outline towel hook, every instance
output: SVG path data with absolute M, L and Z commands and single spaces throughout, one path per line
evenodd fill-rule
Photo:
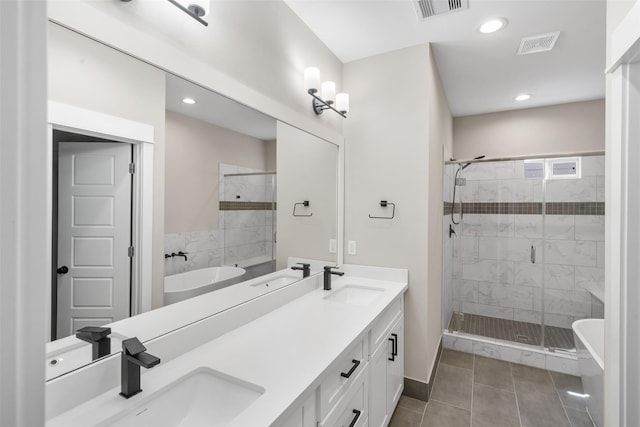
M 382 207 L 392 206 L 392 212 L 391 216 L 383 217 L 377 216 L 373 216 L 369 213 L 369 218 L 376 219 L 393 219 L 395 215 L 395 204 L 387 201 L 385 200 L 381 200 L 379 204 Z
M 308 200 L 306 200 L 300 203 L 294 203 L 293 212 L 293 216 L 296 217 L 310 217 L 314 214 L 313 213 L 307 214 L 296 214 L 296 207 L 299 205 L 301 205 L 305 207 L 309 207 L 310 204 Z

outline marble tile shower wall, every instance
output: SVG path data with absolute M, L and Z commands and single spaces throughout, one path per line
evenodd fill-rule
M 218 224 L 213 228 L 205 230 L 171 233 L 165 234 L 165 253 L 184 251 L 188 252 L 186 261 L 181 257 L 165 259 L 165 276 L 203 268 L 238 264 L 244 266 L 253 262 L 263 262 L 271 259 L 273 252 L 272 242 L 274 218 L 272 211 L 266 210 L 220 210 Z M 273 199 L 274 193 L 271 176 L 257 175 L 251 176 L 223 177 L 227 174 L 263 172 L 258 170 L 232 165 L 220 164 L 219 175 L 219 201 L 264 202 L 269 202 Z
M 486 213 L 482 214 L 465 214 L 453 248 L 453 310 L 469 313 L 536 323 L 540 323 L 543 310 L 545 325 L 569 327 L 574 320 L 600 315 L 600 310 L 592 309 L 592 295 L 602 295 L 604 288 L 604 217 L 600 215 L 553 215 L 499 214 Z M 464 203 L 512 202 L 543 202 L 543 194 L 547 202 L 604 202 L 604 157 L 583 157 L 581 179 L 548 180 L 544 192 L 542 179 L 524 179 L 524 161 L 512 161 L 473 164 L 462 172 L 467 184 L 456 189 Z M 537 262 L 531 263 L 531 245 L 536 249 Z M 542 283 L 544 279 L 544 303 L 542 296 Z M 444 226 L 448 230 L 447 215 Z

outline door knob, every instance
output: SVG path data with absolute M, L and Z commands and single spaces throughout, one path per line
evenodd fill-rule
M 67 266 L 64 266 L 57 268 L 57 273 L 60 274 L 66 274 L 70 271 L 69 270 Z

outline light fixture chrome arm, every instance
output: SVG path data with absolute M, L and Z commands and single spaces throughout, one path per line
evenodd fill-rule
M 169 2 L 200 23 L 205 26 L 208 26 L 208 22 L 207 22 L 201 18 L 198 14 L 188 8 L 185 7 L 177 1 L 175 0 L 168 0 Z M 127 1 L 129 0 L 124 0 Z
M 345 118 L 347 117 L 345 111 L 340 111 L 335 108 L 329 103 L 325 101 L 314 93 L 318 92 L 313 89 L 309 89 L 307 93 L 314 98 L 312 101 L 312 106 L 315 113 L 319 115 L 325 110 L 330 109 L 334 111 L 340 115 Z

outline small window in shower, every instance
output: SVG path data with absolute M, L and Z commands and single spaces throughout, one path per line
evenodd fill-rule
M 524 160 L 524 179 L 544 179 L 544 160 L 540 159 L 534 159 L 532 160 Z
M 581 158 L 577 157 L 570 158 L 563 158 L 549 159 L 547 160 L 548 166 L 548 172 L 549 174 L 548 179 L 579 179 L 581 176 Z

